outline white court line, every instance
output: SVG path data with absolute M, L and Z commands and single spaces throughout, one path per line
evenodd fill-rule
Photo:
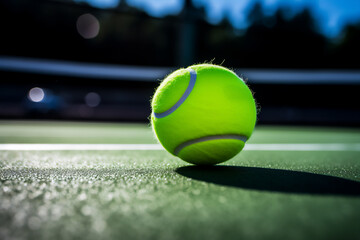
M 160 144 L 0 144 L 0 150 L 7 151 L 62 151 L 85 150 L 103 151 L 126 150 L 134 150 L 138 151 L 145 150 L 165 150 Z M 244 150 L 249 151 L 360 151 L 360 143 L 353 143 L 355 144 L 347 143 L 310 143 L 306 144 L 246 144 Z
M 298 143 L 300 144 L 247 144 L 244 149 L 244 150 L 253 151 L 360 151 L 360 143 L 353 144 L 347 143 L 314 143 L 302 144 Z
M 28 151 L 33 151 L 31 150 L 38 151 L 57 150 L 61 151 L 82 150 L 108 151 L 115 150 L 160 150 L 165 149 L 159 144 L 0 144 L 0 150 L 19 151 L 25 150 Z

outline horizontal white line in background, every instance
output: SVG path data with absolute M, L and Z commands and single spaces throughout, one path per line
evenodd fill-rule
M 59 60 L 42 59 L 8 56 L 0 56 L 0 70 L 28 73 L 74 77 L 114 80 L 149 81 L 156 81 L 165 77 L 166 75 L 175 70 L 174 68 L 160 67 L 148 67 L 106 64 L 98 64 L 82 62 L 63 61 Z M 240 76 L 249 80 L 249 83 L 278 84 L 360 84 L 360 70 L 299 70 L 279 69 L 275 70 L 269 69 L 238 69 L 234 71 Z
M 138 151 L 145 150 L 163 150 L 164 148 L 159 144 L 0 144 L 0 150 L 13 151 L 71 151 L 75 150 L 82 151 L 80 150 L 93 151 L 103 151 L 126 150 L 134 150 Z M 360 151 L 360 143 L 351 144 L 343 143 L 312 143 L 307 144 L 247 144 L 243 150 L 250 151 Z
M 147 81 L 155 81 L 169 74 L 170 68 L 152 67 L 126 66 L 124 65 L 100 64 L 56 60 L 44 59 L 26 58 L 6 56 L 0 56 L 0 70 L 4 70 L 20 72 L 41 74 L 67 76 L 72 77 L 95 78 L 119 80 L 119 79 Z

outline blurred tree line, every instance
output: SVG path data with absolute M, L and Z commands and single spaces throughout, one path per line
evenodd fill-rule
M 246 68 L 360 68 L 360 63 L 357 59 L 360 54 L 360 24 L 347 26 L 341 37 L 335 40 L 327 38 L 318 31 L 314 17 L 309 10 L 305 9 L 296 15 L 289 17 L 285 8 L 277 10 L 273 15 L 269 16 L 265 14 L 260 3 L 255 3 L 246 17 L 250 26 L 244 30 L 235 29 L 226 18 L 218 25 L 207 23 L 204 9 L 194 7 L 190 0 L 186 0 L 183 10 L 178 15 L 161 18 L 150 17 L 141 9 L 130 7 L 125 1 L 121 1 L 117 8 L 104 10 L 91 7 L 85 4 L 76 4 L 70 0 L 57 1 L 41 0 L 0 0 L 0 14 L 1 34 L 0 54 L 5 55 L 50 58 L 94 62 L 157 66 L 184 66 L 199 62 L 214 60 L 216 64 L 225 61 L 226 66 Z M 100 31 L 98 36 L 92 39 L 85 39 L 77 32 L 76 23 L 78 17 L 85 13 L 91 13 L 100 21 Z

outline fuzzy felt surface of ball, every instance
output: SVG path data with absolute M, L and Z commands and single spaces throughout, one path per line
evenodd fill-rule
M 152 106 L 151 123 L 158 140 L 167 151 L 187 162 L 198 165 L 214 165 L 225 161 L 233 157 L 241 151 L 254 130 L 257 111 L 255 101 L 252 93 L 244 81 L 232 71 L 224 67 L 211 64 L 200 64 L 177 70 L 166 77 L 157 89 L 152 99 Z

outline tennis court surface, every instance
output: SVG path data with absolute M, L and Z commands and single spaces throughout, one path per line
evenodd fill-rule
M 288 127 L 258 126 L 244 151 L 226 163 L 207 168 L 192 166 L 170 155 L 158 145 L 149 126 L 145 124 L 139 124 L 27 121 L 0 121 L 0 239 L 220 239 L 360 239 L 360 133 L 359 129 L 327 127 Z
M 0 47 L 0 240 L 227 240 L 360 240 L 360 60 L 360 0 L 271 1 L 267 0 L 226 1 L 178 0 L 167 1 L 151 0 L 45 0 L 32 1 L 18 0 L 0 1 L 1 42 Z M 177 124 L 156 128 L 160 140 L 186 160 L 211 161 L 207 156 L 202 158 L 197 152 L 188 154 L 191 144 L 206 145 L 216 154 L 211 160 L 221 160 L 231 155 L 242 142 L 230 143 L 245 139 L 256 124 L 253 134 L 239 155 L 216 166 L 202 167 L 191 165 L 168 153 L 158 142 L 149 123 L 154 115 L 153 125 L 159 126 L 162 121 Z M 179 69 L 186 69 L 174 79 L 168 82 L 168 75 Z M 203 123 L 214 123 L 209 129 L 218 128 L 223 130 L 210 134 Z M 210 63 L 205 73 L 195 64 Z M 220 74 L 219 65 L 233 71 Z M 167 135 L 180 141 L 176 144 L 162 136 Z M 221 142 L 215 150 L 212 146 L 214 138 Z M 163 104 L 164 109 L 157 109 L 153 101 Z M 175 114 L 166 119 L 158 120 L 175 110 Z M 154 94 L 164 89 L 164 98 Z M 181 142 L 175 132 L 187 137 Z

